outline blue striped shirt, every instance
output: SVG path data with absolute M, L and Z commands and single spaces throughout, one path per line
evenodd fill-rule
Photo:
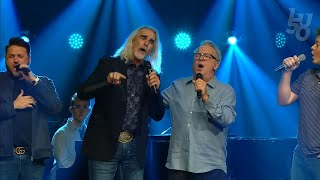
M 187 77 L 173 82 L 171 86 L 162 92 L 164 103 L 168 109 L 170 107 L 172 122 L 172 132 L 170 142 L 166 167 L 170 169 L 186 171 L 196 173 L 201 173 L 210 171 L 214 169 L 220 169 L 226 172 L 226 150 L 227 126 L 234 122 L 236 114 L 234 110 L 236 103 L 235 93 L 231 86 L 220 82 L 214 76 L 207 84 L 207 89 L 209 96 L 209 100 L 204 104 L 202 100 L 197 98 L 197 94 L 192 83 L 192 77 Z
M 308 70 L 300 75 L 298 79 L 293 83 L 291 87 L 291 91 L 297 95 L 298 95 L 298 100 L 300 107 L 298 126 L 298 131 L 297 140 L 298 144 L 296 150 L 296 151 L 305 155 L 320 155 L 320 82 L 319 84 L 320 78 L 317 76 L 320 76 L 320 72 L 315 70 Z

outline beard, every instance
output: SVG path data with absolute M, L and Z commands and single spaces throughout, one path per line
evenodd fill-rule
M 136 51 L 134 54 L 135 58 L 138 60 L 144 60 L 146 56 L 146 54 L 142 52 Z
M 9 74 L 15 77 L 19 77 L 22 76 L 22 75 L 15 71 L 13 70 L 15 69 L 11 69 L 6 63 L 6 69 Z

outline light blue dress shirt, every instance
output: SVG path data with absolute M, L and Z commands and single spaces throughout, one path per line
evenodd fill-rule
M 235 93 L 233 89 L 230 85 L 224 84 L 217 80 L 215 76 L 207 83 L 207 89 L 209 96 L 209 100 L 205 103 L 200 99 L 197 98 L 197 94 L 192 83 L 192 76 L 180 79 L 173 82 L 171 86 L 164 90 L 162 93 L 166 107 L 170 109 L 172 121 L 172 132 L 170 142 L 166 167 L 170 169 L 186 171 L 194 173 L 201 173 L 208 172 L 215 169 L 220 169 L 226 172 L 226 146 L 228 126 L 234 122 L 236 115 L 235 109 L 236 101 Z
M 51 179 L 55 179 L 56 174 L 56 170 L 60 168 L 68 168 L 72 166 L 74 164 L 76 157 L 75 142 L 77 141 L 81 141 L 82 139 L 81 138 L 80 131 L 84 132 L 85 131 L 87 126 L 84 124 L 80 127 L 78 127 L 73 123 L 71 118 L 69 118 L 66 124 L 59 128 L 55 133 L 52 139 L 51 143 L 53 147 L 54 160 L 53 167 L 50 173 Z

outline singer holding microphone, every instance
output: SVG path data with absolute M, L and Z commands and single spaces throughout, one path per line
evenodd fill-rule
M 36 75 L 30 70 L 31 56 L 31 49 L 29 43 L 18 37 L 9 39 L 9 44 L 5 47 L 6 53 L 5 61 L 7 72 L 0 72 L 0 150 L 0 179 L 3 180 L 38 180 L 43 179 L 45 167 L 44 160 L 51 156 L 51 149 L 48 122 L 50 116 L 58 114 L 62 107 L 62 103 L 59 98 L 52 81 L 46 77 Z
M 193 65 L 193 76 L 179 79 L 175 81 L 166 89 L 162 93 L 165 106 L 170 109 L 172 118 L 172 130 L 166 166 L 169 170 L 169 180 L 180 180 L 184 179 L 193 180 L 225 180 L 227 176 L 226 159 L 226 146 L 228 126 L 232 124 L 235 120 L 236 114 L 235 110 L 236 102 L 235 92 L 231 86 L 223 83 L 218 80 L 215 73 L 221 62 L 221 54 L 219 48 L 212 42 L 208 40 L 202 42 L 198 48 L 194 51 L 193 56 L 194 60 Z
M 84 139 L 83 144 L 83 148 L 84 154 L 88 156 L 89 162 L 89 180 L 113 180 L 117 171 L 119 171 L 123 180 L 143 180 L 145 155 L 147 142 L 149 117 L 157 121 L 161 120 L 164 114 L 164 108 L 161 94 L 159 91 L 160 83 L 160 79 L 156 72 L 151 69 L 150 61 L 154 65 L 161 66 L 161 45 L 158 32 L 152 27 L 148 26 L 144 26 L 133 31 L 122 46 L 116 52 L 112 58 L 105 57 L 101 58 L 98 65 L 94 71 L 79 89 L 78 94 L 79 98 L 86 99 L 95 98 L 95 102 Z
M 317 68 L 307 70 L 303 73 L 291 85 L 291 80 L 292 72 L 300 66 L 300 58 L 296 56 L 285 58 L 282 63 L 286 67 L 283 72 L 278 88 L 278 103 L 283 106 L 291 104 L 298 100 L 300 109 L 299 112 L 298 131 L 297 138 L 297 145 L 294 151 L 291 170 L 291 180 L 308 180 L 312 179 L 316 180 L 320 180 L 320 82 L 320 71 L 319 67 L 320 63 L 320 30 L 316 32 L 317 37 L 311 49 L 312 57 L 312 63 L 318 66 Z

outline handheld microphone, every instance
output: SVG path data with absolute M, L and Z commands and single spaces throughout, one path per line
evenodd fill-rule
M 284 63 L 282 64 L 275 69 L 273 70 L 278 71 L 282 69 L 286 69 L 287 67 Z M 300 62 L 305 60 L 306 58 L 307 57 L 303 54 L 302 54 L 298 56 L 298 61 Z
M 21 68 L 20 69 L 20 64 L 19 64 L 15 66 L 14 66 L 16 70 L 16 71 L 20 71 L 23 72 L 27 77 L 30 71 L 30 69 L 25 67 Z
M 196 76 L 196 80 L 200 78 L 201 79 L 203 79 L 203 75 L 201 73 L 197 73 Z M 199 90 L 198 92 L 197 90 L 197 96 L 199 100 L 201 97 L 201 90 Z
M 149 74 L 150 73 L 153 71 L 151 65 L 152 64 L 148 61 L 144 61 L 144 63 Z M 154 87 L 153 85 L 154 93 L 157 94 L 157 90 L 155 85 Z

